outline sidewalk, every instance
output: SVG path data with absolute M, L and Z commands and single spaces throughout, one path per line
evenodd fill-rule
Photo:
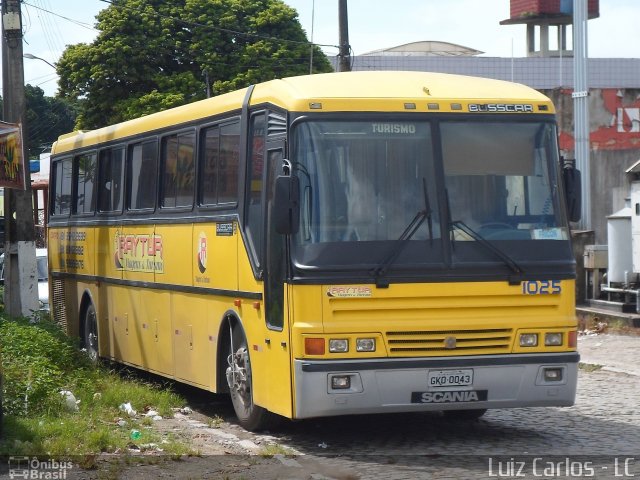
M 578 351 L 581 357 L 581 362 L 589 364 L 602 365 L 604 369 L 621 372 L 633 375 L 640 376 L 640 336 L 633 336 L 609 334 L 601 334 L 588 333 L 579 335 L 578 342 Z

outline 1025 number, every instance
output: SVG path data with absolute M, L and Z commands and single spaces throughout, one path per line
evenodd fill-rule
M 559 294 L 561 293 L 562 289 L 560 280 L 547 280 L 545 281 L 525 281 L 521 283 L 522 294 L 527 295 Z

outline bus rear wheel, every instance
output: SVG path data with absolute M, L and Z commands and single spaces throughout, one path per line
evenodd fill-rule
M 247 346 L 247 340 L 241 328 L 237 322 L 230 330 L 230 352 L 227 358 L 228 366 L 226 370 L 226 377 L 232 402 L 239 424 L 247 430 L 252 431 L 264 430 L 275 425 L 275 416 L 263 408 L 253 403 L 252 373 L 249 352 Z
M 86 351 L 89 358 L 93 363 L 97 363 L 99 354 L 98 351 L 98 340 L 97 317 L 94 305 L 90 302 L 85 310 L 83 320 L 83 331 L 82 346 Z

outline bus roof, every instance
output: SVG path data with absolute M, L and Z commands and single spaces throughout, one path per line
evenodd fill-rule
M 382 112 L 469 112 L 471 107 L 481 107 L 477 111 L 487 111 L 488 106 L 498 107 L 508 105 L 522 106 L 529 105 L 531 109 L 528 113 L 555 113 L 553 105 L 545 95 L 525 85 L 479 77 L 427 72 L 381 71 L 366 71 L 319 74 L 285 78 L 257 84 L 252 92 L 251 105 L 270 103 L 293 112 L 340 112 L 355 111 Z M 203 119 L 225 112 L 239 111 L 247 91 L 244 89 L 95 130 L 74 132 L 60 136 L 51 151 L 54 155 L 78 148 L 86 147 L 99 143 L 123 139 L 146 132 Z M 508 113 L 518 113 L 522 110 L 498 108 L 495 112 Z

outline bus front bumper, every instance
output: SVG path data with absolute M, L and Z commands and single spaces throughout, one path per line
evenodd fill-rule
M 576 351 L 546 354 L 474 356 L 449 358 L 445 357 L 398 359 L 346 360 L 294 360 L 295 376 L 295 418 L 357 414 L 503 408 L 541 406 L 572 406 L 575 399 L 579 355 Z

